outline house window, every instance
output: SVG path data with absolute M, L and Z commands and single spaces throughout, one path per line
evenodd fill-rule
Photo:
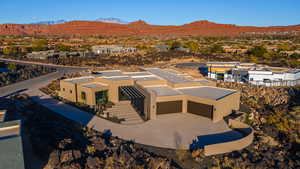
M 85 101 L 86 99 L 86 93 L 85 92 L 81 92 L 81 99 Z
M 253 81 L 253 78 L 250 78 L 250 81 Z
M 70 93 L 72 93 L 72 90 L 70 90 Z
M 63 91 L 65 91 L 65 88 L 63 88 Z

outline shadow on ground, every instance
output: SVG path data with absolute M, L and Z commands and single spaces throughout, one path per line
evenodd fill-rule
M 234 130 L 226 132 L 214 134 L 206 135 L 202 135 L 197 137 L 197 139 L 193 140 L 193 142 L 190 146 L 190 150 L 193 150 L 201 148 L 202 150 L 204 147 L 204 146 L 208 145 L 221 143 L 228 142 L 240 139 L 244 136 L 239 132 Z

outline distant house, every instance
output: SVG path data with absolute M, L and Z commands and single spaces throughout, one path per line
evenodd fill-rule
M 257 85 L 274 86 L 292 86 L 299 85 L 300 83 L 300 70 L 281 70 L 263 69 L 259 69 L 257 70 L 252 70 L 248 71 L 249 77 L 249 83 Z
M 173 49 L 176 51 L 184 52 L 188 53 L 192 51 L 188 48 L 186 48 L 181 46 L 178 48 Z
M 156 45 L 155 48 L 156 50 L 161 52 L 165 52 L 170 50 L 170 46 L 166 45 Z
M 263 65 L 257 65 L 254 63 L 227 62 L 226 62 L 209 62 L 204 66 L 199 67 L 200 72 L 209 78 L 219 80 L 230 82 L 244 83 L 248 83 L 256 85 L 273 86 L 294 86 L 300 84 L 300 70 L 294 70 L 286 68 L 270 67 Z
M 57 52 L 53 50 L 50 50 L 46 51 L 41 51 L 29 53 L 25 56 L 28 58 L 39 59 L 46 60 L 44 59 L 59 58 L 66 58 L 79 57 L 83 57 L 87 56 L 88 53 L 83 51 L 76 51 L 72 52 L 64 51 Z
M 230 46 L 222 46 L 223 50 L 227 53 L 233 53 L 240 54 L 244 54 L 248 52 L 248 49 L 234 48 Z
M 96 54 L 116 54 L 129 53 L 133 53 L 137 52 L 137 49 L 133 47 L 127 47 L 116 45 L 100 45 L 98 46 L 93 46 L 92 48 L 92 52 Z

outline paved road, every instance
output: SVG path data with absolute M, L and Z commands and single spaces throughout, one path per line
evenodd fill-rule
M 15 83 L 11 85 L 3 87 L 0 88 L 0 97 L 2 97 L 10 95 L 16 93 L 20 93 L 28 90 L 37 89 L 44 86 L 49 83 L 53 80 L 63 76 L 65 74 L 78 72 L 82 71 L 87 70 L 87 68 L 73 67 L 65 66 L 67 67 L 52 65 L 46 65 L 44 66 L 55 68 L 57 69 L 57 71 L 49 74 L 38 77 L 31 79 Z M 30 63 L 19 61 L 9 61 L 0 59 L 1 60 L 7 62 L 14 62 L 20 64 L 29 65 L 38 64 L 36 63 Z

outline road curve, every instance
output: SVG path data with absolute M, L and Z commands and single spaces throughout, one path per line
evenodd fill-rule
M 64 66 L 58 65 L 41 64 L 41 63 L 30 62 L 14 60 L 9 60 L 1 58 L 0 57 L 0 61 L 6 62 L 9 63 L 16 63 L 26 65 L 42 65 L 47 67 L 51 67 L 56 69 L 56 72 L 51 73 L 34 78 L 22 81 L 6 86 L 0 88 L 0 97 L 4 97 L 17 93 L 21 93 L 28 90 L 38 90 L 55 79 L 59 78 L 66 74 L 80 72 L 88 69 L 85 67 Z

